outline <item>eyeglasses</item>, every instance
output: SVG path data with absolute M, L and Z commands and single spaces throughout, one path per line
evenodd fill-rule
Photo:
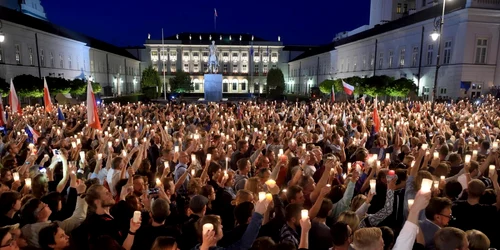
M 455 220 L 455 216 L 454 218 L 450 213 L 450 215 L 438 214 L 445 217 L 449 219 L 450 220 Z

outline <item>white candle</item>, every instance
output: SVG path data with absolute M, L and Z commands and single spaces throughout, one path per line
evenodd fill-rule
M 127 154 L 126 150 L 122 150 L 122 154 L 125 158 L 127 155 Z
M 157 186 L 161 186 L 161 180 L 158 178 L 156 178 L 156 184 Z
M 386 160 L 390 160 L 390 153 L 386 153 L 386 157 L 385 158 Z
M 77 138 L 76 142 L 77 144 L 81 144 L 81 139 Z
M 489 168 L 489 176 L 491 179 L 493 175 L 495 170 L 496 170 L 496 169 L 495 165 L 490 165 Z
M 351 172 L 352 164 L 350 161 L 347 165 L 347 170 L 349 174 Z
M 207 154 L 206 159 L 207 161 L 211 161 L 211 154 Z
M 213 230 L 214 228 L 213 224 L 209 223 L 207 223 L 202 226 L 203 235 L 206 235 L 208 232 Z
M 269 202 L 272 201 L 273 197 L 272 199 L 272 194 L 268 193 L 266 193 L 266 198 Z
M 106 137 L 108 136 L 108 131 L 104 131 L 105 138 Z
M 110 141 L 108 141 L 108 147 L 111 148 L 112 146 L 112 142 Z
M 408 209 L 410 210 L 414 202 L 414 199 L 408 199 Z
M 276 184 L 276 181 L 272 179 L 268 179 L 270 180 L 266 181 L 266 185 L 270 186 L 268 187 L 270 188 L 274 188 Z
M 196 160 L 196 155 L 195 154 L 191 154 L 191 161 L 193 164 Z
M 34 144 L 32 143 L 31 142 L 28 146 L 28 147 L 31 151 L 34 147 Z
M 493 142 L 493 149 L 498 149 L 499 143 L 497 142 Z
M 426 150 L 428 148 L 428 144 L 422 144 L 422 147 L 420 147 L 424 150 Z
M 331 186 L 331 184 L 328 184 L 325 186 L 330 188 Z
M 381 163 L 380 160 L 377 160 L 376 163 L 377 168 L 380 168 L 381 167 Z
M 376 180 L 372 179 L 370 181 L 370 191 L 373 195 L 375 193 L 376 189 Z
M 259 194 L 259 201 L 263 201 L 266 197 L 266 193 L 264 192 L 259 192 L 258 196 Z
M 479 150 L 473 150 L 472 156 L 475 158 L 477 157 L 478 151 Z
M 140 220 L 141 216 L 141 212 L 139 211 L 134 211 L 133 220 L 134 223 L 138 223 Z
M 424 193 L 426 193 L 430 192 L 433 182 L 431 179 L 427 179 L 426 178 L 422 179 L 421 187 L 420 191 Z
M 80 151 L 79 153 L 80 157 L 80 161 L 83 162 L 84 162 L 85 158 L 85 152 L 84 151 Z
M 465 162 L 466 164 L 470 163 L 471 159 L 471 155 L 467 154 L 466 156 L 465 154 Z
M 441 177 L 440 175 L 440 180 L 443 181 L 445 180 L 445 176 L 443 174 Z
M 12 172 L 13 178 L 14 181 L 19 181 L 20 177 L 19 178 L 19 173 L 18 172 L 14 172 L 13 174 Z
M 195 170 L 193 168 L 191 171 L 191 176 L 193 176 L 194 178 L 195 174 Z
M 304 149 L 306 149 L 306 144 L 304 142 L 302 145 L 302 149 L 306 150 Z
M 179 152 L 179 146 L 175 146 L 174 149 L 175 154 L 176 153 Z
M 287 192 L 287 189 L 283 189 L 282 192 L 285 193 Z
M 72 148 L 76 148 L 77 145 L 76 142 L 71 142 Z
M 165 163 L 164 161 L 164 168 L 167 169 L 169 168 L 169 164 L 167 160 Z
M 279 153 L 278 156 L 284 155 L 283 154 L 283 149 L 279 149 Z
M 437 159 L 438 157 L 439 159 L 439 152 L 434 152 L 433 155 L 433 157 Z
M 99 153 L 98 156 L 98 160 L 102 160 L 102 153 Z
M 309 218 L 308 211 L 309 210 L 304 209 L 302 210 L 301 211 L 301 216 L 302 220 L 305 220 Z
M 127 143 L 128 145 L 132 145 L 132 139 L 127 139 Z
M 25 185 L 30 188 L 31 188 L 32 181 L 31 178 L 26 178 L 25 181 Z
M 437 189 L 439 188 L 439 181 L 434 181 L 434 188 Z

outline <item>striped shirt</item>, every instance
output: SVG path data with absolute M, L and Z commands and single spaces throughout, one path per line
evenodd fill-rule
M 281 229 L 280 232 L 280 243 L 288 242 L 293 244 L 296 247 L 294 248 L 298 248 L 299 243 L 299 239 L 298 241 L 299 236 L 297 232 L 293 229 L 286 223 L 285 223 Z

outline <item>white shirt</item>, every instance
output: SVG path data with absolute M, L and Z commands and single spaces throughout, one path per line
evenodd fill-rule
M 316 170 L 315 166 L 311 165 L 307 165 L 304 167 L 304 171 L 305 175 L 313 176 L 316 171 Z
M 399 235 L 393 248 L 393 250 L 405 250 L 412 249 L 417 235 L 419 230 L 419 226 L 411 222 L 407 221 L 406 221 Z

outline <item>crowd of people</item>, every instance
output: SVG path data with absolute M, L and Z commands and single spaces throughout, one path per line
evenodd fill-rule
M 2 128 L 0 183 L 0 250 L 33 249 L 219 250 L 224 249 L 243 249 L 382 250 L 391 249 L 484 250 L 500 246 L 499 229 L 500 191 L 498 173 L 500 169 L 500 101 L 486 96 L 481 104 L 467 102 L 432 104 L 428 102 L 379 102 L 375 100 L 339 103 L 312 102 L 306 103 L 257 102 L 190 104 L 103 103 L 97 107 L 102 130 L 87 125 L 86 105 L 58 106 L 60 110 L 47 113 L 43 106 L 27 106 L 19 113 L 6 109 L 6 123 Z

